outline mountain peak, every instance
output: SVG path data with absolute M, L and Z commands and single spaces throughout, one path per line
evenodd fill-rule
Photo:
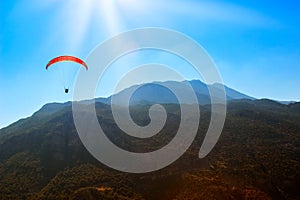
M 197 97 L 198 101 L 200 105 L 210 104 L 210 99 L 211 99 L 209 91 L 209 87 L 216 87 L 218 88 L 224 85 L 217 83 L 208 85 L 199 80 L 186 80 L 184 81 L 174 81 L 156 82 L 146 83 L 138 85 L 135 85 L 125 89 L 118 93 L 108 98 L 111 99 L 113 96 L 118 104 L 123 104 L 124 99 L 129 96 L 134 89 L 133 95 L 131 96 L 130 103 L 135 104 L 142 102 L 148 102 L 165 104 L 170 103 L 178 103 L 176 96 L 167 88 L 171 87 L 179 91 L 184 91 L 186 88 L 186 84 L 189 83 L 193 89 Z M 228 87 L 224 86 L 227 100 L 247 99 L 254 100 L 255 98 L 246 95 Z M 188 100 L 185 102 L 179 102 L 187 104 L 192 103 Z

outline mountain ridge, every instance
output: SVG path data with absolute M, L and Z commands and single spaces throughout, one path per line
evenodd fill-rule
M 210 105 L 199 105 L 201 112 L 201 118 L 197 135 L 194 142 L 186 153 L 178 160 L 169 166 L 156 172 L 144 174 L 130 174 L 116 171 L 108 168 L 93 158 L 82 144 L 74 126 L 71 104 L 59 105 L 55 104 L 44 106 L 40 113 L 36 112 L 32 117 L 6 129 L 6 137 L 3 137 L 3 130 L 0 130 L 0 199 L 28 199 L 32 200 L 41 199 L 138 199 L 150 200 L 193 199 L 243 199 L 247 198 L 258 199 L 295 199 L 298 195 L 299 171 L 300 163 L 297 156 L 299 152 L 300 108 L 300 103 L 285 105 L 269 100 L 255 100 L 243 99 L 229 102 L 227 116 L 222 134 L 217 144 L 211 153 L 203 159 L 198 159 L 198 153 L 210 120 Z M 96 109 L 99 122 L 107 136 L 111 141 L 124 149 L 137 152 L 147 152 L 155 150 L 168 143 L 176 133 L 180 119 L 179 105 L 173 104 L 163 104 L 168 114 L 168 120 L 162 131 L 146 141 L 132 138 L 123 133 L 115 124 L 109 105 L 96 102 Z M 149 120 L 147 105 L 131 105 L 132 119 L 139 124 L 147 124 Z M 101 191 L 96 188 L 110 188 L 109 191 Z M 50 114 L 46 114 L 48 109 Z
M 210 97 L 209 97 L 207 85 L 199 80 L 191 80 L 189 81 L 181 81 L 181 82 L 175 81 L 156 82 L 140 84 L 131 86 L 119 92 L 108 97 L 98 97 L 92 100 L 82 100 L 81 102 L 88 104 L 93 101 L 102 103 L 110 105 L 112 96 L 119 96 L 119 99 L 122 99 L 122 94 L 127 96 L 128 91 L 134 90 L 139 87 L 150 85 L 154 85 L 161 84 L 163 85 L 167 83 L 174 83 L 179 84 L 183 82 L 190 82 L 197 96 L 200 105 L 210 104 Z M 1 130 L 11 126 L 18 122 L 19 123 L 26 120 L 32 116 L 37 115 L 43 115 L 47 116 L 73 103 L 69 100 L 68 102 L 58 103 L 59 102 L 47 103 L 44 105 L 30 116 L 25 118 L 20 119 L 12 123 L 7 126 L 0 129 Z M 250 100 L 260 100 L 242 93 L 235 90 L 224 85 L 225 91 L 227 95 L 227 102 L 239 100 L 237 101 Z M 134 102 L 134 104 L 144 104 L 163 103 L 161 104 L 170 103 L 177 103 L 174 97 L 165 101 L 158 100 L 158 98 L 155 99 L 158 101 L 153 101 L 149 100 L 141 99 L 137 95 L 138 99 L 131 101 L 131 103 Z M 298 103 L 294 101 L 278 101 L 269 99 L 272 101 L 277 102 L 281 104 L 288 105 Z M 220 87 L 220 83 L 214 83 L 215 86 Z M 170 94 L 170 92 L 166 92 L 164 88 L 164 92 L 167 94 Z M 150 96 L 152 100 L 156 98 Z M 141 91 L 139 95 L 144 94 Z M 143 92 L 147 94 L 147 90 Z M 204 94 L 200 92 L 200 91 L 204 91 Z M 153 91 L 153 87 L 151 90 Z M 158 96 L 161 97 L 161 95 Z M 156 94 L 158 93 L 153 93 Z

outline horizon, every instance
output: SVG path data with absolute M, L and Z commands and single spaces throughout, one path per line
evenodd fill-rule
M 71 103 L 73 102 L 71 99 L 70 101 L 56 102 L 47 102 L 41 106 L 41 107 L 34 111 L 29 115 L 18 119 L 7 125 L 2 127 L 0 125 L 0 129 L 9 127 L 11 125 L 19 121 L 20 120 L 25 119 L 30 117 L 34 114 L 42 109 L 45 105 L 52 104 L 60 104 Z M 127 87 L 121 90 L 115 92 L 115 93 L 108 96 L 100 96 L 93 98 L 96 99 L 106 99 L 123 91 L 130 88 L 131 87 L 137 86 L 141 86 L 142 84 L 146 84 L 159 83 L 168 82 L 166 81 L 154 81 L 152 82 L 147 82 L 139 84 L 134 84 Z M 296 103 L 300 102 L 300 101 L 282 101 L 273 99 L 265 98 L 256 98 L 253 100 L 250 101 L 259 100 L 269 100 L 274 101 L 280 103 L 284 105 L 287 105 L 292 103 Z M 201 80 L 197 79 L 191 79 L 191 80 L 173 81 L 174 82 L 195 81 L 199 81 L 203 83 Z M 225 85 L 227 88 L 237 91 L 235 92 L 240 92 L 232 88 L 228 87 Z M 205 84 L 207 85 L 211 85 L 218 84 L 220 83 L 214 83 L 210 84 Z M 92 99 L 83 99 L 85 100 L 80 100 L 83 101 L 87 101 Z M 241 94 L 246 95 L 248 96 L 249 95 L 243 93 Z M 249 96 L 249 97 L 253 97 L 251 96 Z M 287 103 L 289 104 L 284 104 Z M 170 81 L 169 79 L 168 81 Z
M 95 47 L 111 37 L 133 29 L 147 27 L 158 27 L 170 29 L 181 32 L 201 44 L 214 61 L 222 77 L 224 85 L 249 96 L 259 99 L 265 98 L 277 101 L 300 101 L 300 82 L 299 75 L 300 47 L 299 6 L 293 1 L 262 1 L 239 2 L 234 0 L 230 1 L 201 1 L 191 0 L 183 2 L 177 0 L 171 1 L 127 0 L 105 1 L 88 0 L 83 2 L 77 1 L 70 1 L 46 0 L 42 2 L 34 0 L 26 1 L 1 1 L 0 16 L 1 31 L 0 36 L 0 89 L 1 93 L 0 106 L 1 115 L 0 122 L 1 129 L 20 119 L 30 116 L 47 103 L 72 101 L 72 82 L 70 82 L 70 93 L 66 95 L 55 68 L 51 71 L 46 71 L 45 67 L 48 61 L 58 55 L 73 55 L 84 60 Z M 97 98 L 112 95 L 115 86 L 125 73 L 131 70 L 136 66 L 147 63 L 162 63 L 170 66 L 188 80 L 201 78 L 187 63 L 165 52 L 150 51 L 135 52 L 117 60 L 104 75 L 103 83 L 99 83 L 96 94 Z M 168 79 L 168 75 L 163 73 L 158 75 L 157 80 Z M 72 73 L 78 72 L 77 67 Z

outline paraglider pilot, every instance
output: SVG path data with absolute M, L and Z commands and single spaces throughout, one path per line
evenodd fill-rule
M 84 61 L 76 57 L 72 56 L 67 56 L 67 55 L 65 56 L 59 56 L 55 58 L 54 58 L 48 62 L 46 66 L 46 70 L 48 70 L 49 67 L 54 64 L 59 62 L 68 61 L 77 63 L 81 65 L 87 70 L 88 70 L 88 67 Z M 65 93 L 68 93 L 69 92 L 69 88 L 65 88 Z

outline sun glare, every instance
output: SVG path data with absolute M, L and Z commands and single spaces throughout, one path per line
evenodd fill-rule
M 83 0 L 85 1 L 77 0 L 70 0 L 61 2 L 57 0 L 45 0 L 45 4 L 36 5 L 36 11 L 43 9 L 50 9 L 55 4 L 60 4 L 57 15 L 57 17 L 53 17 L 53 19 L 64 19 L 64 26 L 56 27 L 57 32 L 51 33 L 50 37 L 55 38 L 64 36 L 66 39 L 65 41 L 67 45 L 67 51 L 74 51 L 78 50 L 86 38 L 88 32 L 91 28 L 91 25 L 95 26 L 98 31 L 110 37 L 124 31 L 126 27 L 126 16 L 132 18 L 137 18 L 142 13 L 146 12 L 147 5 L 145 4 L 149 1 L 141 0 Z M 55 20 L 55 25 L 62 23 L 63 22 Z
M 110 34 L 117 34 L 120 30 L 120 26 L 121 26 L 120 22 L 120 18 L 116 5 L 116 1 L 110 0 L 100 0 L 102 1 L 97 1 L 98 3 L 95 8 L 97 9 L 95 11 L 101 15 L 106 26 L 107 30 L 109 33 Z M 96 2 L 95 0 L 94 2 Z
M 69 50 L 74 51 L 78 50 L 86 38 L 87 34 L 91 27 L 91 20 L 93 20 L 93 26 L 96 26 L 99 31 L 100 29 L 102 33 L 106 33 L 111 36 L 116 34 L 120 32 L 122 24 L 119 9 L 118 11 L 117 1 L 111 0 L 86 0 L 82 1 L 67 1 L 61 2 L 58 14 L 60 19 L 64 19 L 64 26 L 60 26 L 58 30 L 56 26 L 57 34 L 56 32 L 52 34 L 52 37 L 61 37 L 62 35 L 66 38 L 66 42 Z M 46 4 L 36 6 L 36 11 L 47 8 L 48 10 L 53 4 L 58 3 L 57 0 L 48 0 Z M 62 21 L 56 21 L 55 25 L 56 25 Z

